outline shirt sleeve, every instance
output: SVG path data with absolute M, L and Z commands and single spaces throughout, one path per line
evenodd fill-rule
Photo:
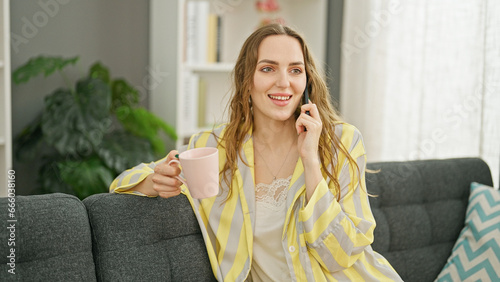
M 130 194 L 144 196 L 148 196 L 138 191 L 130 191 L 131 187 L 132 188 L 145 179 L 146 177 L 154 172 L 154 168 L 159 164 L 166 161 L 166 157 L 162 159 L 155 162 L 147 163 L 142 163 L 136 166 L 121 173 L 111 184 L 109 189 L 110 193 Z
M 334 187 L 333 181 L 328 182 L 324 179 L 320 182 L 308 203 L 299 210 L 299 220 L 303 226 L 305 243 L 310 254 L 324 267 L 332 272 L 338 271 L 351 267 L 373 241 L 373 231 L 375 227 L 375 221 L 370 208 L 365 182 L 365 175 L 366 157 L 361 135 L 354 127 L 350 126 L 353 130 L 343 130 L 341 141 L 357 164 L 359 170 L 349 162 L 346 156 L 342 156 L 340 152 L 337 161 L 338 165 L 336 170 L 340 188 L 340 199 L 338 199 Z

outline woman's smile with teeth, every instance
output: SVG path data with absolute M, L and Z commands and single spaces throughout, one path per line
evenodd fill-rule
M 290 96 L 283 96 L 279 95 L 281 96 L 268 95 L 268 97 L 272 98 L 271 99 L 277 100 L 281 100 L 283 101 L 288 100 L 292 97 Z

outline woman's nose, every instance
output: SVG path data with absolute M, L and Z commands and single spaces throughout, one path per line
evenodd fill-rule
M 281 88 L 285 88 L 290 86 L 289 76 L 287 72 L 280 72 L 276 75 L 278 76 L 277 78 L 276 85 Z

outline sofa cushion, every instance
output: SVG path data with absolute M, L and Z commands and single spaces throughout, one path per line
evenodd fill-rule
M 17 196 L 13 198 L 0 198 L 1 216 L 3 224 L 0 241 L 0 265 L 0 281 L 14 280 L 19 281 L 96 281 L 92 251 L 90 227 L 85 207 L 79 199 L 70 195 L 56 193 L 56 194 L 25 196 Z M 9 203 L 14 212 L 14 217 L 9 217 L 8 207 Z M 15 266 L 14 274 L 7 272 Z
M 445 266 L 439 276 L 437 281 L 500 281 L 500 191 L 487 186 L 476 183 L 471 183 L 471 192 L 466 213 L 465 226 L 462 231 Z
M 183 195 L 167 199 L 159 198 L 152 198 L 120 194 L 98 194 L 88 197 L 83 201 L 87 208 L 92 230 L 92 241 L 98 281 L 202 281 L 211 280 L 215 281 L 199 226 L 187 198 Z
M 463 227 L 470 183 L 474 181 L 491 184 L 492 180 L 488 166 L 484 161 L 474 158 L 464 158 L 460 159 L 430 160 L 403 162 L 369 163 L 367 168 L 381 171 L 377 173 L 367 173 L 366 178 L 366 183 L 369 193 L 376 196 L 369 199 L 377 225 L 374 232 L 375 240 L 372 246 L 374 250 L 385 256 L 400 275 L 404 281 L 433 281 L 438 275 L 443 267 L 460 232 Z

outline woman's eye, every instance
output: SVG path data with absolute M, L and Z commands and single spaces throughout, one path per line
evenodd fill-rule
M 293 69 L 292 68 L 291 73 L 297 74 L 301 74 L 302 72 L 302 70 L 300 69 Z
M 265 67 L 261 68 L 261 71 L 265 72 L 269 72 L 273 70 L 272 69 L 271 67 Z

